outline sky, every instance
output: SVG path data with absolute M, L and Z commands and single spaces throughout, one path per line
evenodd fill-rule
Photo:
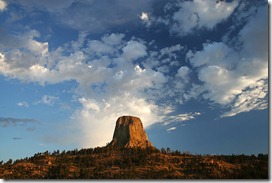
M 211 0 L 194 0 L 190 1 L 174 0 L 57 0 L 0 0 L 0 152 L 0 160 L 16 159 L 33 156 L 37 152 L 60 150 L 68 150 L 104 146 L 111 141 L 117 118 L 123 115 L 130 115 L 140 117 L 150 141 L 158 148 L 166 147 L 183 152 L 188 151 L 195 154 L 249 154 L 268 153 L 269 129 L 268 104 L 268 2 L 263 0 L 242 1 L 234 0 L 219 1 Z

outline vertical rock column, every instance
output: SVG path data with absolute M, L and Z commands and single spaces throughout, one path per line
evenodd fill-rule
M 130 147 L 139 147 L 143 148 L 150 147 L 152 146 L 151 142 L 148 141 L 148 138 L 144 129 L 141 121 L 140 118 L 131 116 L 122 116 L 117 119 L 116 124 L 116 125 L 112 141 L 110 142 L 109 146 L 113 146 Z

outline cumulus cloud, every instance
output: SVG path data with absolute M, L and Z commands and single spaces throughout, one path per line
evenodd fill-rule
M 268 41 L 267 37 L 269 32 L 268 31 L 268 11 L 267 6 L 263 6 L 259 7 L 254 15 L 250 17 L 246 26 L 240 31 L 239 36 L 239 41 L 243 44 L 241 50 L 244 59 L 251 58 L 260 58 L 265 62 L 267 61 L 268 55 L 268 45 Z
M 231 109 L 221 117 L 232 116 L 242 112 L 246 112 L 252 110 L 260 110 L 267 107 L 267 90 L 268 68 L 268 46 L 267 37 L 268 33 L 267 16 L 267 11 L 265 7 L 260 7 L 254 16 L 251 16 L 248 20 L 247 24 L 241 30 L 238 37 L 233 38 L 235 41 L 240 43 L 240 47 L 234 49 L 229 46 L 228 43 L 219 42 L 215 42 L 203 45 L 203 50 L 195 52 L 188 51 L 187 57 L 193 67 L 198 68 L 198 79 L 204 83 L 202 90 L 204 98 Z M 257 97 L 256 92 L 262 94 Z M 228 42 L 234 42 L 232 40 Z
M 88 111 L 92 110 L 98 112 L 100 111 L 100 107 L 98 105 L 95 101 L 95 100 L 88 99 L 84 98 L 80 98 L 79 101 L 82 105 L 84 109 L 86 109 Z
M 113 34 L 115 33 L 110 33 L 112 34 L 107 34 L 102 37 L 101 39 L 105 44 L 110 45 L 114 45 L 116 46 L 121 44 L 122 43 L 125 36 L 124 34 L 119 33 Z
M 146 49 L 147 49 L 145 45 L 137 41 L 131 40 L 133 41 L 129 41 L 126 46 L 122 49 L 123 53 L 123 55 L 122 55 L 124 59 L 129 60 L 135 60 L 139 58 L 143 57 L 147 55 Z
M 35 123 L 38 121 L 34 119 L 22 118 L 14 118 L 10 117 L 6 118 L 4 117 L 0 117 L 0 125 L 3 127 L 7 127 L 13 125 L 11 126 L 24 125 L 28 123 Z
M 204 68 L 200 70 L 199 75 L 199 80 L 203 81 L 205 86 L 205 88 L 209 90 L 209 93 L 205 94 L 204 97 L 213 101 L 220 104 L 227 104 L 231 102 L 235 97 L 238 94 L 242 92 L 242 88 L 239 87 L 240 82 L 237 80 L 234 73 L 222 67 L 214 65 L 212 65 Z M 237 83 L 236 86 L 233 82 Z
M 4 0 L 0 0 L 0 11 L 2 11 L 6 9 L 7 5 L 7 4 Z
M 235 1 L 229 2 L 223 1 L 205 0 L 207 1 L 197 0 L 192 1 L 180 2 L 178 4 L 179 10 L 174 13 L 172 18 L 174 22 L 170 29 L 170 32 L 176 33 L 182 36 L 193 32 L 193 30 L 198 29 L 204 28 L 209 29 L 213 29 L 216 25 L 229 17 L 237 6 L 239 2 Z
M 84 50 L 86 51 L 91 54 L 92 54 L 92 53 L 97 55 L 98 56 L 103 56 L 101 55 L 106 54 L 113 53 L 114 49 L 110 46 L 106 44 L 103 43 L 103 42 L 96 40 L 92 40 L 88 42 L 88 48 Z
M 23 58 L 12 59 L 11 55 L 15 54 L 16 50 L 12 50 L 8 53 L 4 51 L 0 56 L 0 71 L 8 77 L 16 78 L 28 82 L 37 82 L 42 85 L 60 83 L 60 82 L 72 80 L 77 82 L 77 87 L 74 91 L 75 96 L 78 96 L 78 101 L 82 108 L 77 110 L 73 115 L 70 126 L 78 130 L 82 138 L 78 141 L 82 142 L 82 146 L 99 146 L 104 145 L 111 140 L 112 135 L 116 119 L 121 115 L 132 115 L 139 116 L 143 121 L 144 126 L 147 127 L 157 122 L 161 122 L 164 115 L 166 115 L 165 106 L 158 106 L 145 91 L 149 88 L 159 91 L 167 81 L 166 77 L 160 72 L 154 70 L 148 66 L 144 67 L 133 62 L 139 59 L 142 59 L 148 56 L 147 44 L 139 39 L 133 38 L 126 40 L 124 34 L 107 34 L 103 36 L 98 40 L 89 40 L 83 31 L 79 36 L 78 40 L 72 42 L 64 47 L 60 47 L 55 50 L 48 51 L 43 55 L 41 50 L 34 50 L 40 53 L 41 60 L 36 60 L 26 64 Z M 37 103 L 52 106 L 58 101 L 58 97 L 48 95 L 44 95 Z M 161 54 L 173 54 L 180 49 L 180 45 L 172 48 L 161 51 Z M 24 41 L 33 40 L 33 36 L 28 36 Z M 32 47 L 26 47 L 25 49 L 33 50 Z M 66 54 L 67 49 L 72 53 Z
M 140 117 L 142 121 L 145 128 L 153 124 L 162 120 L 162 115 L 164 115 L 164 109 L 159 107 L 151 102 L 148 102 L 143 98 L 136 97 L 127 92 L 119 96 L 115 96 L 104 99 L 100 101 L 97 99 L 90 99 L 82 98 L 78 100 L 82 103 L 82 108 L 76 111 L 73 116 L 73 120 L 78 122 L 73 124 L 73 128 L 79 128 L 81 135 L 79 141 L 82 146 L 86 147 L 103 146 L 112 139 L 113 132 L 117 118 L 123 115 L 129 115 L 136 116 Z
M 254 84 L 251 85 L 249 89 L 245 90 L 244 92 L 237 96 L 237 98 L 233 104 L 232 103 L 231 109 L 232 110 L 228 111 L 221 115 L 221 117 L 229 117 L 234 116 L 242 112 L 247 112 L 253 110 L 262 110 L 267 108 L 268 106 L 268 101 L 267 103 L 268 97 L 268 85 L 264 83 L 266 82 L 263 80 L 259 80 L 261 81 L 258 81 Z
M 142 12 L 140 18 L 142 21 L 148 21 L 149 20 L 149 16 L 147 12 Z
M 185 48 L 179 44 L 178 44 L 173 46 L 162 48 L 160 51 L 160 55 L 159 59 L 160 58 L 164 56 L 168 56 L 170 58 L 175 58 L 176 60 L 177 56 L 177 53 L 180 54 L 180 52 L 182 53 L 181 51 Z
M 48 70 L 42 66 L 47 63 L 48 46 L 48 42 L 41 42 L 34 40 L 40 36 L 39 32 L 35 30 L 28 30 L 30 31 L 25 31 L 21 33 L 18 33 L 18 36 L 11 35 L 7 34 L 1 34 L 0 37 L 1 42 L 0 45 L 0 72 L 1 74 L 12 78 L 16 78 L 27 81 L 35 81 L 35 77 L 42 78 L 39 74 L 40 70 L 43 74 Z
M 184 79 L 186 81 L 190 80 L 188 79 L 188 75 L 190 71 L 190 70 L 187 66 L 183 66 L 179 68 L 177 73 L 176 76 L 177 77 Z
M 170 46 L 152 50 L 149 47 L 148 55 L 149 56 L 145 57 L 142 63 L 144 69 L 147 70 L 156 71 L 157 75 L 160 77 L 163 82 L 159 83 L 156 82 L 152 87 L 146 89 L 147 94 L 148 92 L 148 97 L 154 101 L 158 101 L 162 100 L 169 104 L 171 103 L 174 105 L 180 103 L 178 95 L 185 92 L 186 85 L 190 82 L 191 78 L 190 77 L 191 71 L 188 67 L 184 65 L 185 63 L 184 58 L 181 57 L 185 52 L 187 50 L 186 46 L 182 46 L 180 43 L 176 45 Z M 152 42 L 148 45 L 154 45 L 157 43 Z
M 123 34 L 112 33 L 103 35 L 100 39 L 91 39 L 88 33 L 84 31 L 79 33 L 78 39 L 52 50 L 48 50 L 49 44 L 38 40 L 39 32 L 35 30 L 26 31 L 16 36 L 1 37 L 0 48 L 0 74 L 28 82 L 36 82 L 42 85 L 60 83 L 66 81 L 74 81 L 78 85 L 73 92 L 75 98 L 81 106 L 73 113 L 70 125 L 71 134 L 75 128 L 80 135 L 77 140 L 84 147 L 104 145 L 111 140 L 116 119 L 122 115 L 135 115 L 141 118 L 146 128 L 157 122 L 172 123 L 193 120 L 202 114 L 198 112 L 184 113 L 175 115 L 173 106 L 198 97 L 202 97 L 230 109 L 221 117 L 232 116 L 247 111 L 257 109 L 262 109 L 266 107 L 268 66 L 267 58 L 267 49 L 262 42 L 267 34 L 267 30 L 257 31 L 258 27 L 264 27 L 266 20 L 262 20 L 263 13 L 261 8 L 256 15 L 251 17 L 249 21 L 239 33 L 239 38 L 235 40 L 243 44 L 238 49 L 234 49 L 228 41 L 222 42 L 212 42 L 204 44 L 202 50 L 186 52 L 187 63 L 180 57 L 188 49 L 180 44 L 172 46 L 151 50 L 151 45 L 140 39 L 127 37 Z M 201 3 L 209 10 L 208 4 L 216 9 L 212 11 L 214 19 L 209 16 L 210 12 L 199 17 L 199 20 L 188 29 L 180 29 L 183 33 L 187 33 L 196 28 L 204 27 L 208 29 L 214 28 L 216 24 L 225 19 L 231 14 L 236 5 L 236 1 L 215 3 L 215 1 L 192 1 L 183 3 L 175 15 L 175 24 L 182 27 L 181 22 L 190 24 L 182 19 L 178 19 L 178 14 L 181 10 L 188 11 L 188 16 L 193 16 L 192 9 L 189 5 L 199 8 Z M 39 104 L 53 105 L 59 99 L 54 96 L 45 95 L 39 100 Z M 81 19 L 85 11 L 88 16 L 90 12 L 88 1 L 85 9 L 81 12 L 76 12 L 71 22 Z M 92 28 L 91 23 L 97 21 L 86 16 L 91 22 L 79 21 L 78 27 L 87 25 Z M 198 82 L 193 84 L 191 76 L 197 73 Z M 253 43 L 260 46 L 263 50 L 256 50 L 249 44 Z M 105 29 L 104 25 L 98 24 L 98 29 Z M 219 10 L 223 12 L 223 15 L 217 16 Z M 83 1 L 75 5 L 82 6 Z M 230 11 L 226 14 L 227 8 L 230 7 Z M 200 13 L 205 14 L 201 8 Z M 188 6 L 188 10 L 184 10 L 186 6 Z M 256 93 L 262 93 L 258 97 Z
M 169 32 L 180 36 L 185 36 L 194 32 L 195 31 L 204 29 L 211 30 L 215 28 L 217 24 L 226 20 L 231 16 L 235 9 L 239 5 L 239 1 L 233 1 L 229 2 L 225 1 L 205 0 L 206 1 L 198 0 L 191 1 L 170 1 L 165 4 L 163 9 L 165 14 L 160 16 L 153 16 L 148 22 L 147 27 L 159 25 L 164 25 L 169 27 Z
M 203 44 L 203 50 L 194 53 L 191 51 L 187 52 L 186 56 L 189 59 L 192 66 L 197 67 L 209 65 L 215 65 L 222 66 L 226 68 L 230 68 L 235 67 L 237 63 L 238 53 L 233 50 L 227 45 L 222 42 L 214 42 L 207 44 Z
M 6 50 L 8 49 L 12 49 L 11 51 L 15 50 L 16 48 L 18 51 L 18 55 L 19 53 L 23 54 L 25 52 L 21 52 L 27 50 L 29 53 L 29 55 L 38 56 L 45 56 L 45 55 L 48 51 L 48 42 L 42 42 L 35 40 L 40 38 L 40 32 L 36 30 L 32 29 L 33 30 L 27 30 L 20 32 L 15 32 L 17 33 L 11 35 L 3 31 L 0 35 L 1 44 L 0 45 L 0 49 Z

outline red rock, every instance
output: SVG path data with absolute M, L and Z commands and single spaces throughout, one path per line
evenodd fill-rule
M 109 146 L 113 146 L 130 147 L 139 147 L 143 148 L 152 147 L 152 145 L 150 141 L 148 141 L 148 138 L 144 129 L 141 121 L 140 118 L 131 116 L 122 116 L 117 119 L 116 124 L 116 125 L 112 141 L 110 142 Z

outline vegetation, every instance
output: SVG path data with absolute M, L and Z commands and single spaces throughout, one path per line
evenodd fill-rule
M 1 162 L 0 167 L 0 178 L 5 179 L 268 179 L 268 155 L 259 154 L 258 156 L 253 155 L 249 156 L 243 155 L 193 155 L 187 152 L 173 151 L 168 148 L 159 150 L 155 148 L 148 148 L 144 149 L 138 148 L 124 148 L 98 147 L 94 148 L 59 152 L 60 151 L 37 153 L 32 157 L 14 161 L 10 160 L 5 163 Z

